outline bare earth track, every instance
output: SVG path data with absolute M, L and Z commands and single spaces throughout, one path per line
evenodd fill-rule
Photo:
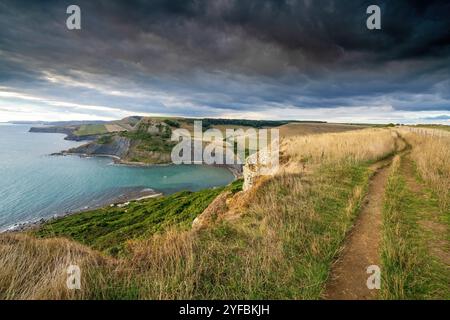
M 368 194 L 362 209 L 358 217 L 352 230 L 346 240 L 344 248 L 339 258 L 335 263 L 331 271 L 331 277 L 325 289 L 324 298 L 334 300 L 359 300 L 376 299 L 377 294 L 377 290 L 369 290 L 366 284 L 367 279 L 370 275 L 365 272 L 370 265 L 380 265 L 380 249 L 382 218 L 382 210 L 384 191 L 389 173 L 389 162 L 379 164 L 369 186 Z
M 367 280 L 370 275 L 366 272 L 367 268 L 372 265 L 381 266 L 381 246 L 382 236 L 384 191 L 389 177 L 391 160 L 386 160 L 376 164 L 375 173 L 370 182 L 366 199 L 353 227 L 346 239 L 341 254 L 331 269 L 330 277 L 323 294 L 323 298 L 335 300 L 369 300 L 378 298 L 378 290 L 370 290 L 367 286 Z M 431 200 L 431 196 L 423 183 L 417 179 L 414 162 L 411 158 L 411 146 L 399 135 L 397 142 L 397 154 L 401 156 L 401 164 L 399 174 L 405 179 L 407 188 L 414 194 L 414 198 L 420 202 L 416 213 L 422 242 L 427 246 L 429 255 L 445 266 L 450 266 L 448 234 L 447 228 L 439 214 L 439 208 Z

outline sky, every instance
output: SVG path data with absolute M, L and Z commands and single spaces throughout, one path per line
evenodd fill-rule
M 133 115 L 270 119 L 322 120 L 331 122 L 412 123 L 450 123 L 450 1 L 410 1 L 268 0 L 151 0 L 44 1 L 0 0 L 0 121 L 27 120 L 111 120 Z M 77 4 L 81 10 L 81 30 L 69 30 L 66 26 L 67 6 Z M 381 8 L 381 30 L 368 30 L 366 8 L 373 3 Z

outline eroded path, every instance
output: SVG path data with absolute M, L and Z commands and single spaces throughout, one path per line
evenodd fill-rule
M 414 197 L 420 204 L 416 209 L 417 213 L 419 227 L 427 247 L 429 253 L 436 259 L 450 268 L 450 243 L 449 230 L 444 222 L 445 218 L 445 213 L 441 212 L 437 203 L 437 201 L 430 192 L 419 179 L 412 159 L 409 153 L 402 158 L 401 174 L 405 178 L 408 189 L 412 192 Z
M 389 160 L 377 164 L 378 167 L 373 168 L 376 172 L 370 182 L 368 191 L 365 201 L 352 229 L 346 239 L 341 253 L 331 269 L 330 278 L 324 290 L 323 298 L 338 300 L 363 300 L 392 297 L 436 299 L 434 298 L 450 298 L 450 232 L 447 220 L 450 212 L 442 212 L 433 193 L 420 178 L 411 155 L 411 147 L 403 138 L 399 137 L 404 147 L 397 147 L 397 153 L 400 157 L 400 167 L 396 173 L 404 183 L 403 191 L 399 190 L 402 205 L 398 208 L 403 216 L 401 222 L 403 226 L 402 232 L 398 231 L 401 253 L 408 256 L 390 257 L 389 265 L 400 265 L 400 270 L 383 270 L 392 273 L 385 278 L 392 281 L 383 293 L 379 290 L 370 290 L 367 286 L 368 277 L 367 268 L 372 265 L 378 265 L 383 273 L 381 254 L 386 248 L 382 242 L 383 232 L 383 209 L 385 198 L 385 190 L 391 173 Z M 402 265 L 401 261 L 407 261 L 414 266 L 412 270 Z M 405 280 L 413 274 L 415 280 L 411 282 Z
M 355 224 L 345 242 L 343 250 L 340 256 L 333 266 L 331 272 L 331 277 L 327 284 L 324 295 L 324 299 L 343 300 L 352 299 L 356 300 L 371 299 L 375 299 L 377 294 L 377 290 L 369 290 L 366 283 L 369 276 L 366 272 L 367 268 L 372 265 L 380 265 L 380 250 L 382 219 L 382 211 L 384 192 L 389 173 L 389 163 L 384 163 L 378 164 L 378 168 L 373 168 L 376 172 L 369 185 L 368 194 L 362 209 L 356 220 Z

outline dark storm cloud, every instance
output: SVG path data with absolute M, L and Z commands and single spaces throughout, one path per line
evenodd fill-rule
M 7 0 L 0 3 L 0 88 L 12 88 L 32 96 L 81 104 L 90 104 L 141 112 L 193 115 L 217 115 L 236 112 L 263 112 L 272 108 L 300 108 L 305 109 L 391 105 L 393 110 L 450 110 L 449 82 L 450 62 L 450 3 L 446 1 L 396 1 L 268 0 L 92 1 L 35 1 Z M 82 31 L 70 31 L 65 28 L 66 8 L 74 2 L 82 9 Z M 366 7 L 376 3 L 382 8 L 382 31 L 369 31 L 366 27 Z

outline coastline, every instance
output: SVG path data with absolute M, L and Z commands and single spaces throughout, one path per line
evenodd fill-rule
M 172 163 L 155 163 L 133 162 L 124 160 L 120 157 L 116 155 L 106 154 L 96 154 L 76 153 L 72 152 L 62 151 L 63 152 L 52 153 L 51 156 L 67 156 L 65 155 L 74 156 L 78 156 L 82 158 L 96 157 L 100 157 L 113 158 L 115 165 L 122 165 L 132 167 L 141 167 L 146 168 L 144 167 L 161 166 L 168 166 Z M 203 165 L 216 167 L 221 168 L 225 168 L 231 172 L 236 180 L 237 179 L 242 178 L 242 165 L 215 164 L 198 163 L 193 165 Z M 239 169 L 239 165 L 241 168 Z
M 90 206 L 85 206 L 80 209 L 73 210 L 54 214 L 53 216 L 45 218 L 37 218 L 33 220 L 18 222 L 12 225 L 6 226 L 0 229 L 0 233 L 19 232 L 25 232 L 39 227 L 39 226 L 52 220 L 83 212 L 101 209 L 110 206 L 125 206 L 134 201 L 141 201 L 146 199 L 164 196 L 163 192 L 159 192 L 149 189 L 143 189 L 139 191 L 132 191 L 127 193 Z M 78 156 L 82 158 L 97 157 L 104 157 L 113 159 L 114 164 L 132 167 L 144 167 L 167 166 L 171 165 L 171 163 L 160 163 L 156 164 L 140 162 L 133 162 L 127 161 L 116 155 L 112 154 L 89 154 L 64 151 L 51 153 L 50 156 Z M 242 166 L 237 165 L 213 164 L 200 163 L 195 165 L 201 165 L 226 168 L 229 172 L 233 173 L 234 181 L 242 177 Z M 66 132 L 50 132 L 53 133 L 66 134 L 65 140 L 72 140 Z
M 159 192 L 148 188 L 138 191 L 131 191 L 125 194 L 117 196 L 109 201 L 96 204 L 97 205 L 83 207 L 82 209 L 64 212 L 47 218 L 40 218 L 35 220 L 29 221 L 19 222 L 15 224 L 4 229 L 0 230 L 0 233 L 6 233 L 23 232 L 31 230 L 53 220 L 62 218 L 67 216 L 89 211 L 96 210 L 107 207 L 114 207 L 112 206 L 122 207 L 126 206 L 130 203 L 136 201 L 140 201 L 153 198 L 164 196 L 163 192 Z
M 35 229 L 44 224 L 53 220 L 62 218 L 71 215 L 88 211 L 96 210 L 107 207 L 116 206 L 120 207 L 127 206 L 130 202 L 137 201 L 164 196 L 163 193 L 148 188 L 138 191 L 132 191 L 114 198 L 109 201 L 96 204 L 92 206 L 86 206 L 81 209 L 60 213 L 48 218 L 41 218 L 30 221 L 19 222 L 13 225 L 0 230 L 0 233 L 5 233 L 24 232 Z M 171 163 L 153 164 L 138 162 L 128 162 L 115 155 L 101 154 L 90 154 L 74 153 L 64 151 L 50 154 L 52 156 L 78 156 L 82 158 L 97 157 L 104 157 L 113 159 L 116 165 L 120 165 L 134 167 L 167 166 Z M 242 177 L 242 172 L 233 166 L 224 164 L 216 164 L 210 165 L 202 163 L 197 165 L 204 165 L 225 168 L 231 172 L 236 180 Z
M 68 155 L 76 155 L 82 157 L 108 157 L 114 159 L 114 163 L 118 165 L 123 165 L 133 167 L 167 166 L 172 163 L 156 163 L 134 162 L 129 161 L 122 159 L 119 155 L 110 154 L 90 153 L 92 154 L 74 152 L 70 152 L 66 150 L 61 151 L 50 154 L 63 156 Z M 57 133 L 62 133 L 66 135 L 65 140 L 82 141 L 91 141 L 96 135 L 87 136 L 84 138 L 74 136 L 73 132 L 65 130 L 65 131 L 55 130 L 55 128 L 43 128 L 31 127 L 29 132 L 44 133 L 48 132 Z M 236 164 L 232 165 L 226 164 L 212 164 L 200 163 L 196 165 L 204 165 L 218 167 L 223 167 L 230 171 L 234 175 L 235 180 L 239 179 L 243 177 L 243 165 Z

